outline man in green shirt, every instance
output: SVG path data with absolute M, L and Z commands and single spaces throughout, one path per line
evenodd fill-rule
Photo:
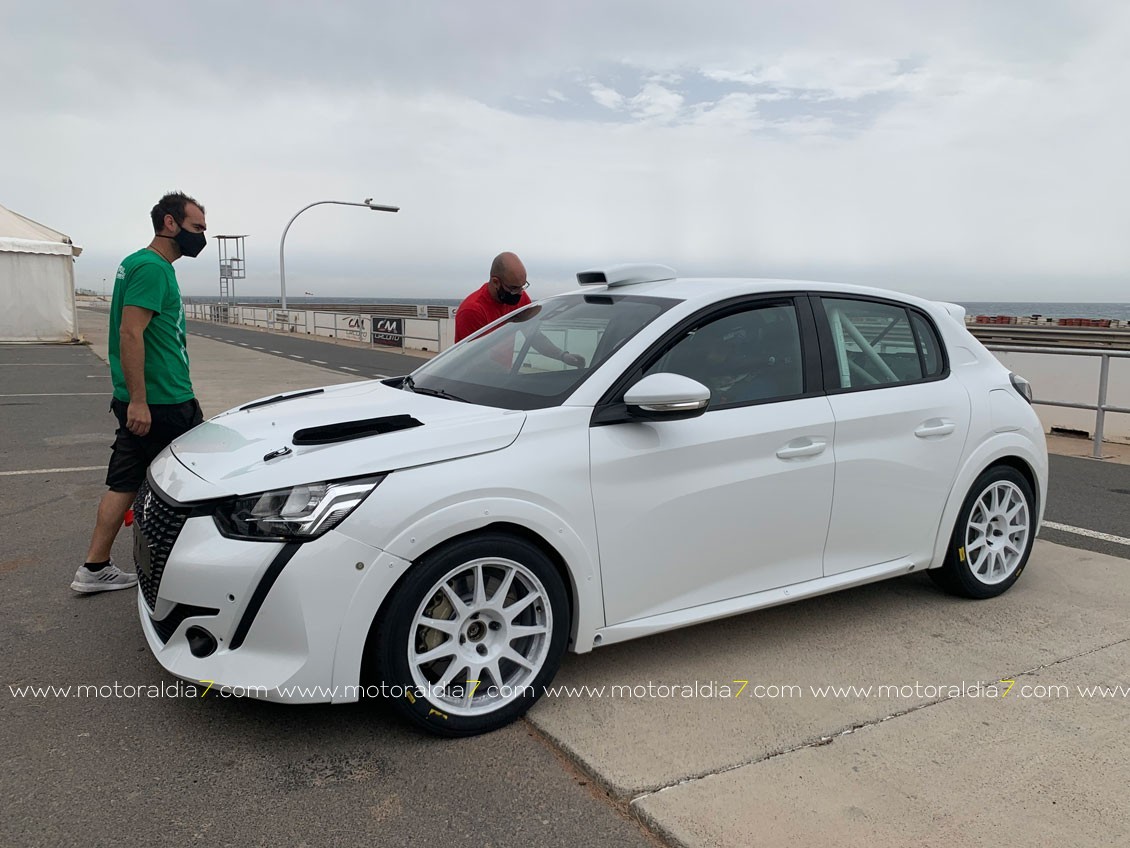
M 149 245 L 125 258 L 117 270 L 109 322 L 109 360 L 114 391 L 111 409 L 119 422 L 105 481 L 108 488 L 99 505 L 95 527 L 84 564 L 78 570 L 70 587 L 77 592 L 90 593 L 128 588 L 137 584 L 137 575 L 120 571 L 111 561 L 111 547 L 153 459 L 170 442 L 203 420 L 190 380 L 184 308 L 172 263 L 183 256 L 196 257 L 206 244 L 205 209 L 191 197 L 179 192 L 165 195 L 150 212 L 155 235 Z

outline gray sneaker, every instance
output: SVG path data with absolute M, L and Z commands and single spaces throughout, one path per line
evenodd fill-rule
M 119 570 L 112 562 L 98 571 L 90 571 L 85 564 L 78 569 L 70 588 L 78 593 L 93 593 L 131 588 L 137 584 L 137 575 L 133 573 L 125 573 Z

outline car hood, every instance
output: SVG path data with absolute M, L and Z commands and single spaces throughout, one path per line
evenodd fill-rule
M 150 472 L 158 486 L 176 501 L 186 502 L 261 491 L 307 483 L 395 470 L 503 449 L 513 442 L 524 424 L 525 413 L 475 405 L 399 390 L 374 381 L 293 393 L 250 403 L 212 418 L 177 439 L 153 462 Z

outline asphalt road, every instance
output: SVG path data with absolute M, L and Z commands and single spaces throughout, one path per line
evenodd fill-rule
M 1091 459 L 1051 455 L 1049 459 L 1049 493 L 1044 520 L 1130 539 L 1130 465 L 1104 462 Z M 1130 556 L 1130 546 L 1044 527 L 1039 537 L 1057 543 L 1122 557 Z
M 151 657 L 137 622 L 135 591 L 80 597 L 68 586 L 86 550 L 112 435 L 107 368 L 86 346 L 0 346 L 0 763 L 0 845 L 253 845 L 650 846 L 657 841 L 562 761 L 554 749 L 524 721 L 487 736 L 453 743 L 421 735 L 372 703 L 294 707 L 208 696 L 178 686 Z M 128 533 L 119 534 L 115 557 L 131 570 Z M 19 695 L 12 687 L 72 687 L 67 691 Z M 9 473 L 51 468 L 89 468 L 66 473 Z M 97 686 L 80 696 L 77 686 Z
M 395 352 L 377 347 L 369 348 L 326 340 L 319 340 L 307 335 L 283 334 L 207 322 L 188 321 L 189 334 L 251 348 L 266 353 L 354 375 L 359 379 L 398 376 L 408 373 L 423 364 L 425 359 L 417 355 Z

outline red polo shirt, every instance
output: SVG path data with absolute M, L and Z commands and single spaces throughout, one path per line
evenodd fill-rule
M 485 284 L 465 298 L 456 311 L 455 322 L 455 342 L 458 342 L 495 320 L 530 303 L 531 299 L 524 290 L 517 304 L 511 305 L 502 304 L 493 297 L 489 289 L 489 282 Z

